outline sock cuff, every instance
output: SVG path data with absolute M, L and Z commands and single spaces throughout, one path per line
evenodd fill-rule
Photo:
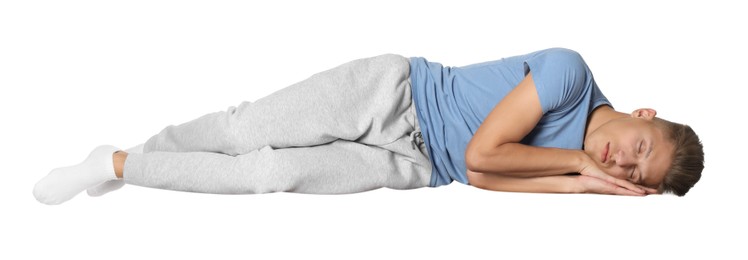
M 98 168 L 104 170 L 106 176 L 113 179 L 117 179 L 116 174 L 114 169 L 114 165 L 112 155 L 116 152 L 120 150 L 119 148 L 111 145 L 102 145 L 97 147 L 90 153 L 89 158 L 94 162 L 102 164 Z

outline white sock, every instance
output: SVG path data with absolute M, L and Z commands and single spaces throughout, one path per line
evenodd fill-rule
M 114 169 L 112 154 L 120 149 L 110 145 L 102 145 L 95 148 L 84 161 L 76 165 L 54 169 L 46 176 L 36 183 L 33 193 L 37 200 L 44 204 L 53 205 L 62 203 L 72 198 L 84 190 L 93 186 L 109 180 L 117 179 Z
M 92 197 L 96 197 L 101 196 L 112 191 L 118 190 L 119 189 L 125 185 L 125 183 L 123 179 L 114 179 L 116 180 L 111 180 L 103 182 L 104 183 L 99 184 L 87 189 L 87 194 Z
M 96 197 L 101 196 L 112 191 L 119 189 L 125 185 L 124 179 L 116 179 L 114 180 L 110 180 L 100 184 L 87 189 L 87 193 L 89 196 Z M 144 143 L 135 146 L 124 151 L 128 153 L 135 153 L 142 154 L 143 152 Z

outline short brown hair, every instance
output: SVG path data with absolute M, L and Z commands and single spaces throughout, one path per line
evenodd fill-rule
M 684 196 L 699 180 L 704 167 L 704 157 L 703 146 L 699 138 L 690 126 L 671 122 L 663 119 L 657 118 L 667 138 L 675 146 L 672 164 L 659 188 L 659 192 L 672 193 L 679 196 Z

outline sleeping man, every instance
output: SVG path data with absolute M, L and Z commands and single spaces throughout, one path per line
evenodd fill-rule
M 501 191 L 563 193 L 590 193 L 640 196 L 667 192 L 682 196 L 699 180 L 704 166 L 703 149 L 698 137 L 690 127 L 658 118 L 655 109 L 642 108 L 626 114 L 616 111 L 598 87 L 589 68 L 579 54 L 569 49 L 554 48 L 461 67 L 450 67 L 418 57 L 409 58 L 391 54 L 355 60 L 319 73 L 254 102 L 246 101 L 222 111 L 206 114 L 189 122 L 168 126 L 142 144 L 123 151 L 112 145 L 97 146 L 80 164 L 54 169 L 34 186 L 33 195 L 44 204 L 60 204 L 87 190 L 89 195 L 98 196 L 128 184 L 164 189 L 206 193 L 237 194 L 287 192 L 322 194 L 355 193 L 379 188 L 406 189 L 443 186 L 454 181 L 480 188 Z

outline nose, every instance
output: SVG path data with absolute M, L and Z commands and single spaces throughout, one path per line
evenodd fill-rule
M 636 158 L 632 155 L 624 153 L 624 151 L 623 150 L 619 150 L 617 154 L 616 153 L 615 163 L 620 167 L 624 168 L 633 166 L 636 162 Z

